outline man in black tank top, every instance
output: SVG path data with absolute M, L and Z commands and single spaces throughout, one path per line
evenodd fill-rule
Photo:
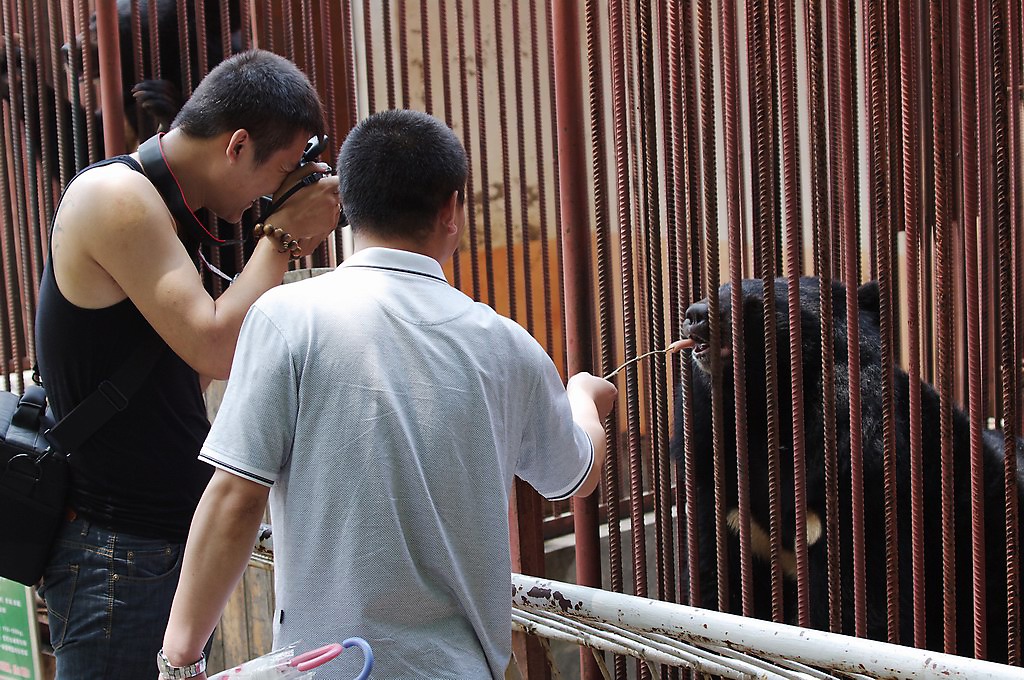
M 315 89 L 291 61 L 257 49 L 234 56 L 213 69 L 183 107 L 166 136 L 149 141 L 149 164 L 136 153 L 104 161 L 82 171 L 66 188 L 53 222 L 50 255 L 41 284 L 35 329 L 38 365 L 56 417 L 61 418 L 114 373 L 136 348 L 156 333 L 161 339 L 156 365 L 124 411 L 117 414 L 71 455 L 72 487 L 68 519 L 56 542 L 40 590 L 47 603 L 58 680 L 101 677 L 153 678 L 191 519 L 213 469 L 196 458 L 209 428 L 201 389 L 211 380 L 228 377 L 240 325 L 251 304 L 264 292 L 280 283 L 294 253 L 309 252 L 335 228 L 340 210 L 336 177 L 325 176 L 295 193 L 272 217 L 243 271 L 223 294 L 214 300 L 204 288 L 194 263 L 199 241 L 214 239 L 190 212 L 201 207 L 232 223 L 260 196 L 286 190 L 312 172 L 327 172 L 330 168 L 317 162 L 298 167 L 307 139 L 325 131 L 323 110 Z M 164 672 L 175 677 L 201 677 L 199 659 L 178 658 L 168 649 L 162 659 Z

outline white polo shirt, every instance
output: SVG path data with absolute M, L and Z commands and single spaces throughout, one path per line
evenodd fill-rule
M 300 640 L 313 647 L 358 635 L 369 641 L 376 655 L 375 678 L 503 678 L 511 653 L 511 619 L 508 505 L 513 476 L 519 476 L 551 500 L 574 494 L 593 466 L 593 448 L 585 432 L 574 424 L 561 378 L 545 351 L 524 329 L 448 285 L 436 260 L 406 251 L 372 248 L 359 251 L 332 273 L 268 291 L 249 311 L 242 329 L 225 398 L 199 458 L 243 477 L 270 486 L 276 569 L 275 647 Z M 318 671 L 318 677 L 354 678 L 361 665 L 361 655 L 353 649 Z

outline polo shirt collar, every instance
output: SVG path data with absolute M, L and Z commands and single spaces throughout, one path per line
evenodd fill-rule
M 380 247 L 369 247 L 358 251 L 344 261 L 338 268 L 354 267 L 361 268 L 370 268 L 427 276 L 448 283 L 441 265 L 436 260 L 428 256 L 404 250 Z

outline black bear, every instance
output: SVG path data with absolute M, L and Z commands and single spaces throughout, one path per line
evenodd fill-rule
M 741 599 L 737 499 L 736 432 L 731 349 L 731 286 L 727 283 L 718 290 L 721 341 L 723 438 L 728 544 L 729 602 L 718 603 L 714 499 L 712 396 L 709 307 L 705 300 L 688 308 L 682 335 L 692 341 L 692 401 L 681 396 L 676 405 L 676 431 L 670 448 L 674 460 L 684 466 L 683 410 L 692 423 L 691 450 L 697 487 L 696 512 L 701 605 L 740 614 Z M 882 367 L 878 286 L 872 282 L 858 289 L 867 617 L 867 636 L 887 640 L 885 493 L 884 487 Z M 810 626 L 828 630 L 829 618 L 820 300 L 818 278 L 800 279 L 800 304 L 805 445 Z M 742 281 L 743 342 L 750 499 L 754 616 L 771 619 L 768 456 L 763 283 L 755 279 Z M 842 633 L 854 634 L 854 596 L 852 550 L 848 352 L 845 286 L 834 282 L 831 289 L 834 350 L 842 625 Z M 781 562 L 784 578 L 783 612 L 786 622 L 796 623 L 797 597 L 795 581 L 791 379 L 789 345 L 788 279 L 776 279 L 774 288 L 777 355 Z M 921 383 L 927 648 L 942 650 L 943 646 L 939 395 L 929 384 Z M 987 430 L 984 439 L 984 471 L 987 623 L 988 659 L 1007 659 L 1005 516 L 1002 433 Z M 963 411 L 953 409 L 954 487 L 957 652 L 973 656 L 973 615 L 969 421 Z M 899 633 L 902 644 L 913 643 L 913 609 L 910 484 L 909 375 L 894 366 L 899 576 Z M 1017 440 L 1018 504 L 1024 463 L 1024 442 Z

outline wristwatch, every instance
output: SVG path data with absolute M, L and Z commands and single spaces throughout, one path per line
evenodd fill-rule
M 205 672 L 206 668 L 206 658 L 204 653 L 200 653 L 200 658 L 196 661 L 185 666 L 174 666 L 168 660 L 162 648 L 157 655 L 157 664 L 161 680 L 184 680 L 195 677 Z

